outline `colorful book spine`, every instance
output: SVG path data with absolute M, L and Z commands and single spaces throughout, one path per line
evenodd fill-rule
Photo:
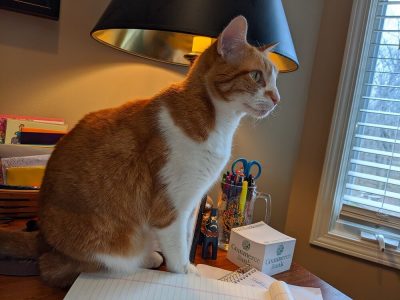
M 20 144 L 43 145 L 55 145 L 61 137 L 62 138 L 66 133 L 66 131 L 60 131 L 43 129 L 31 128 L 22 128 L 20 133 L 19 140 Z
M 5 143 L 6 129 L 7 119 L 5 118 L 1 118 L 0 116 L 0 144 L 4 144 Z
M 4 135 L 3 144 L 21 144 L 20 140 L 21 132 L 24 128 L 30 128 L 50 130 L 55 131 L 62 132 L 66 132 L 68 128 L 68 124 L 58 124 L 43 122 L 26 120 L 16 119 L 5 119 L 5 132 L 3 128 L 3 137 Z
M 27 133 L 21 132 L 19 139 L 20 144 L 39 145 L 54 145 L 66 134 L 45 133 L 37 133 L 31 132 Z
M 40 187 L 43 179 L 45 168 L 44 166 L 32 166 L 30 167 L 12 167 L 6 169 L 6 180 L 5 184 L 13 186 L 25 186 Z
M 43 154 L 45 155 L 41 155 L 27 156 L 19 157 L 1 158 L 1 162 L 3 181 L 6 185 L 7 183 L 7 169 L 11 168 L 20 167 L 24 167 L 41 166 L 45 167 L 50 156 L 49 154 Z
M 61 118 L 51 118 L 43 117 L 29 116 L 25 116 L 10 114 L 0 114 L 0 119 L 12 119 L 23 120 L 40 122 L 45 123 L 59 124 L 61 125 L 65 124 L 65 120 Z

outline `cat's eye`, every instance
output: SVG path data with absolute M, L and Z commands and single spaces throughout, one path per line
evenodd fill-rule
M 261 71 L 257 70 L 253 71 L 252 70 L 249 74 L 252 79 L 256 82 L 260 82 L 262 78 L 262 74 Z

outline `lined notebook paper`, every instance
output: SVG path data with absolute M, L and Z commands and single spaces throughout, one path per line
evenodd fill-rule
M 256 287 L 246 286 L 192 275 L 176 274 L 166 272 L 151 270 L 141 270 L 130 276 L 121 275 L 101 274 L 81 274 L 71 288 L 64 299 L 69 300 L 92 299 L 101 299 L 120 300 L 124 299 L 169 300 L 178 300 L 197 299 L 202 300 L 219 299 L 228 300 L 232 299 L 255 300 L 293 300 L 293 299 L 286 283 L 279 281 L 274 282 L 268 290 Z
M 151 270 L 141 270 L 131 275 L 91 274 L 81 274 L 71 288 L 64 299 L 68 300 L 91 299 L 107 299 L 118 300 L 123 299 L 170 300 L 178 300 L 197 299 L 201 300 L 220 299 L 244 299 L 246 300 L 271 299 L 268 292 L 264 289 L 254 287 L 250 287 L 206 278 L 193 275 L 175 274 L 167 272 Z

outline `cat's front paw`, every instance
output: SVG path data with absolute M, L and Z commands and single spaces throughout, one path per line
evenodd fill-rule
M 163 258 L 161 254 L 157 252 L 153 252 L 145 258 L 142 265 L 143 268 L 155 269 L 159 268 L 162 264 L 163 262 Z
M 168 266 L 168 270 L 171 272 L 175 273 L 188 274 L 194 274 L 199 276 L 200 274 L 197 268 L 192 264 L 189 263 L 185 265 L 180 265 Z

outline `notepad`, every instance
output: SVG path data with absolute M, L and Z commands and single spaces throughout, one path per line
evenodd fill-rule
M 269 288 L 273 283 L 277 281 L 277 280 L 268 275 L 262 273 L 250 265 L 246 265 L 234 271 L 229 273 L 218 279 L 222 281 L 235 283 L 252 286 L 260 287 L 265 288 Z
M 207 265 L 202 264 L 198 264 L 197 267 L 201 275 L 207 277 L 235 283 L 238 284 L 245 285 L 262 288 L 271 289 L 273 283 L 278 281 L 272 277 L 261 272 L 250 266 L 244 266 L 233 272 L 214 267 Z M 321 289 L 317 288 L 297 286 L 288 284 L 287 285 L 291 294 L 295 300 L 322 300 Z
M 268 290 L 260 288 L 240 285 L 232 283 L 192 275 L 178 274 L 160 271 L 142 269 L 131 275 L 103 274 L 104 273 L 88 274 L 82 273 L 75 282 L 64 299 L 69 300 L 91 299 L 120 300 L 124 299 L 169 300 L 178 300 L 197 299 L 201 300 L 220 299 L 228 300 L 233 299 L 256 300 L 260 299 L 267 300 L 292 300 L 288 291 L 287 285 L 283 282 L 277 281 Z

